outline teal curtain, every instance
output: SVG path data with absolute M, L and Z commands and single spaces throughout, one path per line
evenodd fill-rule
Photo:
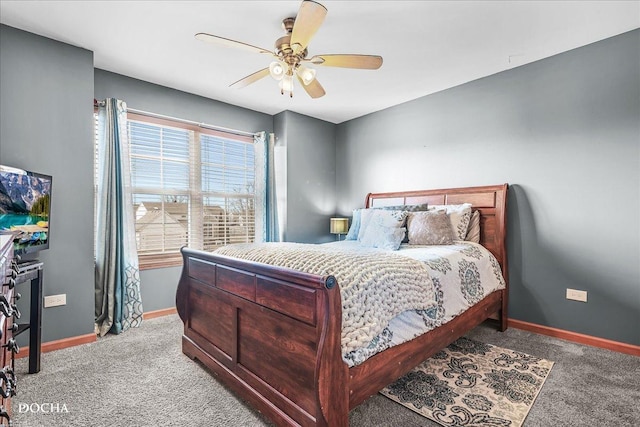
M 254 138 L 256 158 L 256 196 L 257 202 L 256 223 L 256 241 L 267 242 L 274 242 L 283 241 L 282 203 L 284 192 L 282 186 L 284 181 L 281 177 L 281 158 L 284 152 L 284 147 L 275 147 L 275 137 L 273 133 L 259 132 Z
M 131 179 L 126 119 L 126 103 L 120 100 L 108 98 L 98 107 L 97 164 L 97 212 L 96 216 L 95 321 L 96 333 L 103 337 L 107 332 L 118 334 L 141 324 L 143 311 L 140 293 L 138 258 L 136 249 L 134 215 L 131 191 Z

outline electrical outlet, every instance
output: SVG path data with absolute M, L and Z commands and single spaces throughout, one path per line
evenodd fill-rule
M 566 299 L 578 301 L 583 302 L 587 302 L 587 291 L 577 290 L 567 288 L 566 293 Z
M 67 305 L 66 304 L 66 294 L 60 294 L 58 295 L 45 296 L 44 298 L 44 308 Z

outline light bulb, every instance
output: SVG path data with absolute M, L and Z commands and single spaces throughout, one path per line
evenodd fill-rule
M 279 61 L 275 61 L 270 64 L 269 69 L 270 75 L 276 80 L 280 80 L 284 77 L 285 73 L 285 69 L 284 65 L 280 62 Z
M 305 86 L 310 84 L 315 78 L 316 74 L 316 70 L 302 66 L 300 66 L 297 70 L 298 76 L 302 79 L 303 83 Z

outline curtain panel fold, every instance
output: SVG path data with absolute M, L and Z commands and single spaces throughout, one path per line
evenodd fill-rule
M 139 326 L 142 320 L 143 309 L 141 300 L 138 258 L 136 249 L 134 215 L 131 191 L 131 177 L 127 131 L 127 117 L 126 102 L 108 97 L 98 109 L 97 162 L 96 202 L 95 275 L 95 332 L 102 336 L 109 332 L 118 334 L 130 328 Z
M 278 154 L 275 145 L 275 137 L 273 133 L 260 132 L 255 136 L 254 141 L 256 164 L 256 231 L 255 242 L 276 242 L 283 241 L 281 216 L 282 210 L 279 202 L 279 198 L 281 179 L 277 179 L 276 168 L 278 163 L 277 156 Z

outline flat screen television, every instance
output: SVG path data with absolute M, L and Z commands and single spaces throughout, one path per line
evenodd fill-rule
M 50 226 L 52 177 L 51 176 L 0 165 L 0 233 L 5 234 L 9 233 L 13 235 L 14 253 L 21 255 L 40 251 L 49 248 L 50 236 Z

